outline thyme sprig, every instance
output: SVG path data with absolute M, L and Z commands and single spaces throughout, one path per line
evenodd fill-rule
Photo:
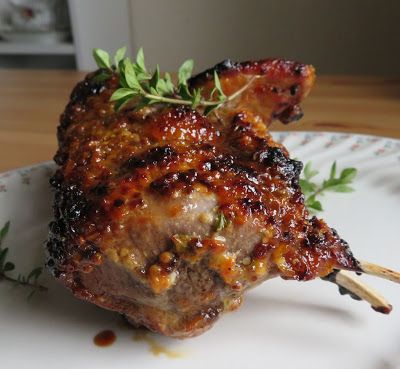
M 208 99 L 205 99 L 202 94 L 202 88 L 190 89 L 187 81 L 191 77 L 194 65 L 193 59 L 186 60 L 180 67 L 178 71 L 178 84 L 174 84 L 170 74 L 166 73 L 161 78 L 159 66 L 152 72 L 148 71 L 145 64 L 144 53 L 141 47 L 138 52 L 134 63 L 129 58 L 125 57 L 126 47 L 118 49 L 114 57 L 114 67 L 112 64 L 110 55 L 106 51 L 99 49 L 93 49 L 93 56 L 101 72 L 95 76 L 97 81 L 101 81 L 110 77 L 114 70 L 120 75 L 120 87 L 111 96 L 110 101 L 116 102 L 114 107 L 117 111 L 123 107 L 132 100 L 136 100 L 135 110 L 157 103 L 184 105 L 189 106 L 193 109 L 200 107 L 204 108 L 204 114 L 207 115 L 224 104 L 234 99 L 246 90 L 257 76 L 250 79 L 246 84 L 231 95 L 227 96 L 223 91 L 217 72 L 214 71 L 214 87 L 210 93 Z
M 16 278 L 11 276 L 10 274 L 15 268 L 15 264 L 8 260 L 7 256 L 10 248 L 3 248 L 2 245 L 6 236 L 9 232 L 10 226 L 10 220 L 3 225 L 0 231 L 0 281 L 7 281 L 19 286 L 27 287 L 31 289 L 28 299 L 32 297 L 36 292 L 44 292 L 48 290 L 45 286 L 41 285 L 38 280 L 42 272 L 42 267 L 37 267 L 31 270 L 28 275 L 19 274 Z
M 312 168 L 312 163 L 308 162 L 305 166 L 303 171 L 303 175 L 300 181 L 300 185 L 306 198 L 305 203 L 306 207 L 314 211 L 324 211 L 321 202 L 317 198 L 324 195 L 327 191 L 346 193 L 354 191 L 354 188 L 350 186 L 353 182 L 357 174 L 357 169 L 352 167 L 343 169 L 338 176 L 337 173 L 337 165 L 336 161 L 331 165 L 329 177 L 320 184 L 315 183 L 313 180 L 320 172 Z

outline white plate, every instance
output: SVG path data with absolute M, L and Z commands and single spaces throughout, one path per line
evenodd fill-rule
M 133 340 L 134 331 L 124 325 L 118 315 L 77 300 L 47 274 L 40 280 L 50 288 L 49 292 L 36 295 L 28 302 L 26 298 L 28 292 L 22 288 L 15 288 L 4 282 L 0 283 L 0 368 L 152 368 L 269 368 L 273 369 L 292 368 L 357 369 L 400 368 L 400 287 L 385 281 L 362 277 L 386 296 L 394 306 L 394 311 L 388 316 L 376 313 L 365 303 L 352 300 L 346 296 L 340 296 L 335 285 L 319 280 L 305 283 L 277 280 L 267 282 L 249 293 L 241 309 L 222 317 L 210 331 L 200 337 L 181 341 L 150 334 L 151 339 L 171 350 L 184 354 L 179 358 L 170 358 L 163 354 L 154 356 L 147 342 Z M 330 194 L 322 200 L 326 211 L 321 215 L 349 242 L 356 257 L 400 269 L 400 140 L 357 135 L 322 133 L 278 133 L 274 136 L 285 143 L 293 155 L 304 161 L 310 160 L 326 174 L 332 162 L 337 159 L 339 167 L 354 166 L 360 170 L 355 184 L 356 192 L 351 194 Z M 0 175 L 0 225 L 11 219 L 11 229 L 4 246 L 10 247 L 10 257 L 23 272 L 44 262 L 42 244 L 46 237 L 48 223 L 51 217 L 52 196 L 48 184 L 49 177 L 54 168 L 53 164 L 46 163 Z M 117 341 L 111 347 L 101 348 L 94 345 L 92 339 L 95 334 L 107 328 L 116 331 Z

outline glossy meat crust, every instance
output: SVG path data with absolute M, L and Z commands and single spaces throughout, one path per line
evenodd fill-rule
M 108 99 L 118 86 L 118 75 L 99 85 L 93 79 L 97 72 L 90 74 L 75 87 L 61 120 L 58 131 L 59 149 L 54 159 L 59 167 L 51 182 L 55 190 L 54 220 L 51 224 L 47 247 L 49 268 L 76 296 L 125 315 L 134 323 L 170 336 L 185 337 L 196 335 L 209 328 L 222 312 L 239 307 L 244 290 L 272 277 L 279 276 L 286 279 L 307 280 L 328 275 L 336 268 L 358 270 L 358 265 L 345 242 L 321 220 L 308 215 L 298 181 L 303 164 L 290 158 L 286 149 L 270 137 L 267 127 L 274 118 L 286 123 L 302 116 L 299 103 L 308 93 L 314 81 L 313 67 L 277 59 L 269 59 L 259 62 L 233 63 L 227 60 L 216 67 L 224 91 L 228 96 L 251 80 L 249 87 L 241 96 L 206 117 L 201 112 L 180 106 L 153 106 L 136 112 L 129 108 L 117 113 Z M 213 68 L 189 80 L 191 87 L 202 87 L 206 96 L 213 87 Z

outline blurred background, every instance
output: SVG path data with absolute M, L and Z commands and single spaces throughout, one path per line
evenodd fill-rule
M 148 64 L 153 67 L 158 62 L 163 70 L 175 70 L 185 58 L 194 58 L 197 71 L 210 66 L 227 57 L 240 60 L 277 56 L 314 64 L 320 74 L 380 75 L 389 76 L 400 74 L 400 0 L 304 0 L 300 1 L 290 0 L 205 0 L 201 1 L 175 0 L 0 0 L 0 68 L 41 68 L 89 70 L 95 68 L 91 54 L 92 47 L 100 47 L 113 53 L 119 46 L 127 45 L 133 55 L 139 46 L 143 46 Z

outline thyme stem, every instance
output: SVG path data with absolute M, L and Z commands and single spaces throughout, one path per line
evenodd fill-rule
M 164 77 L 160 76 L 159 65 L 151 74 L 145 66 L 143 49 L 139 49 L 135 63 L 131 59 L 125 57 L 126 48 L 124 47 L 118 50 L 114 58 L 115 66 L 111 66 L 111 58 L 106 51 L 99 49 L 93 49 L 93 55 L 95 60 L 101 71 L 94 77 L 97 82 L 109 78 L 115 72 L 119 74 L 119 88 L 114 91 L 109 100 L 114 102 L 114 110 L 118 111 L 133 99 L 137 98 L 135 108 L 137 110 L 155 103 L 161 103 L 190 106 L 193 110 L 200 106 L 204 108 L 203 114 L 207 115 L 230 101 L 234 100 L 248 88 L 254 80 L 261 77 L 260 75 L 252 76 L 249 81 L 231 95 L 226 97 L 222 87 L 217 71 L 214 69 L 214 88 L 210 91 L 208 99 L 202 92 L 202 87 L 196 88 L 191 88 L 188 82 L 191 78 L 194 62 L 189 59 L 182 64 L 178 71 L 178 83 L 174 84 L 169 73 L 165 73 Z
M 17 279 L 10 277 L 6 275 L 2 272 L 0 272 L 0 281 L 3 280 L 8 281 L 12 283 L 18 284 L 20 286 L 24 286 L 32 288 L 37 290 L 41 292 L 45 292 L 48 291 L 48 288 L 42 285 L 38 284 L 34 284 L 27 281 L 20 281 Z
M 262 76 L 253 76 L 245 85 L 231 95 L 230 95 L 224 100 L 220 102 L 218 101 L 214 101 L 200 100 L 199 106 L 209 106 L 222 105 L 228 102 L 233 100 L 245 91 L 251 84 L 254 80 Z M 192 105 L 192 101 L 190 100 L 179 99 L 175 98 L 171 98 L 163 96 L 155 95 L 149 93 L 143 92 L 142 96 L 149 99 L 154 100 L 165 103 L 173 104 L 188 105 Z

